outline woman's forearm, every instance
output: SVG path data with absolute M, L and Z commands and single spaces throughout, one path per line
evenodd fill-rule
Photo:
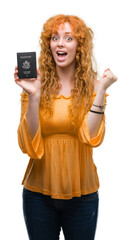
M 29 102 L 27 111 L 26 115 L 27 123 L 31 138 L 31 140 L 33 139 L 38 129 L 39 125 L 39 107 L 40 97 L 35 95 L 31 96 L 33 95 L 30 96 L 29 94 Z
M 103 116 L 103 114 L 93 113 L 95 112 L 89 112 L 87 120 L 88 121 L 88 125 L 91 139 L 92 138 L 94 138 L 97 134 L 101 124 Z M 99 88 L 98 90 L 94 101 L 93 104 L 97 106 L 102 106 L 106 103 L 104 103 L 106 91 L 102 88 Z M 91 111 L 92 110 L 98 112 L 102 112 L 105 110 L 98 108 L 100 107 L 96 107 L 92 105 Z
M 113 74 L 111 70 L 109 68 L 107 69 L 106 69 L 100 79 L 98 84 L 98 88 L 97 92 L 96 97 L 93 104 L 99 106 L 103 106 L 104 104 L 106 91 L 108 87 L 110 87 L 113 83 L 117 81 L 117 77 Z M 90 134 L 91 139 L 92 138 L 96 137 L 97 134 L 101 125 L 102 120 L 103 116 L 103 114 L 93 113 L 94 112 L 89 112 L 87 120 Z M 100 112 L 103 110 L 98 107 L 92 106 L 91 110 L 95 111 Z

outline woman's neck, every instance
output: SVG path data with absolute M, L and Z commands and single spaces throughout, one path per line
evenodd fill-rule
M 64 68 L 63 68 L 56 66 L 57 75 L 58 75 L 60 83 L 63 85 L 61 86 L 68 87 L 73 86 L 74 81 L 75 67 L 72 65 L 69 66 Z

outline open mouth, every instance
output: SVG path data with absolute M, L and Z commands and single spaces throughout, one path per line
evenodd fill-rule
M 63 52 L 57 51 L 57 55 L 60 56 L 66 56 L 67 54 L 67 52 Z

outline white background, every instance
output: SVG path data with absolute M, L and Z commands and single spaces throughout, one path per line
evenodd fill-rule
M 0 239 L 26 240 L 28 239 L 22 211 L 22 187 L 21 183 L 28 161 L 28 156 L 23 154 L 18 147 L 17 138 L 17 128 L 19 123 L 20 111 L 20 96 L 21 90 L 19 86 L 15 84 L 13 76 L 14 70 L 16 63 L 16 52 L 27 51 L 37 51 L 37 59 L 39 55 L 39 39 L 43 24 L 49 17 L 58 14 L 62 14 L 76 15 L 82 18 L 93 30 L 95 34 L 94 41 L 95 46 L 94 51 L 98 66 L 99 73 L 102 74 L 105 69 L 109 67 L 118 77 L 118 82 L 108 89 L 108 104 L 106 110 L 106 133 L 104 143 L 98 148 L 94 149 L 94 159 L 98 171 L 100 182 L 100 202 L 98 223 L 95 240 L 117 240 L 132 239 L 131 225 L 132 205 L 132 196 L 131 191 L 132 177 L 131 173 L 132 165 L 132 150 L 131 143 L 132 119 L 131 108 L 132 104 L 131 97 L 132 76 L 131 71 L 132 41 L 131 24 L 132 20 L 131 9 L 131 1 L 101 0 L 83 0 L 79 1 L 69 0 L 64 1 L 60 0 L 46 1 L 37 0 L 9 1 L 4 0 L 0 7 L 0 99 L 0 144 L 1 148 L 0 153 L 1 168 L 0 169 L 0 184 L 1 188 L 0 207 L 1 224 Z M 60 239 L 65 239 L 61 230 Z

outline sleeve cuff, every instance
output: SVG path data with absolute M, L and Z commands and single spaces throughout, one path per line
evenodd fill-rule
M 98 147 L 102 142 L 104 138 L 105 130 L 105 115 L 103 115 L 103 117 L 101 125 L 97 134 L 96 137 L 95 137 L 91 139 L 89 130 L 88 126 L 87 119 L 88 114 L 87 113 L 80 128 L 78 133 L 78 137 L 81 143 L 82 142 L 84 144 L 85 144 L 92 147 Z
M 39 159 L 43 156 L 44 152 L 43 140 L 41 134 L 41 128 L 40 123 L 39 121 L 39 126 L 37 131 L 32 141 L 31 139 L 27 123 L 26 116 L 25 114 L 19 126 L 18 131 L 18 139 L 19 145 L 21 149 L 24 153 L 27 153 L 30 158 Z

